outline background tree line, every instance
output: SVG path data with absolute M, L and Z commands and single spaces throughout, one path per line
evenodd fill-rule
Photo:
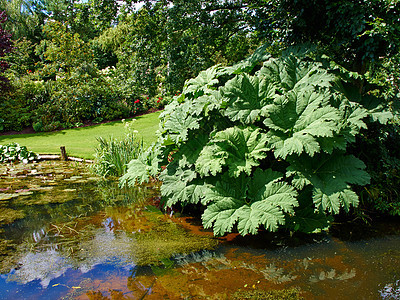
M 227 1 L 127 1 L 93 0 L 85 2 L 73 0 L 2 0 L 0 10 L 6 13 L 8 20 L 1 25 L 12 37 L 14 51 L 4 59 L 10 67 L 6 73 L 14 88 L 13 94 L 1 100 L 4 130 L 19 129 L 33 124 L 37 131 L 76 126 L 86 120 L 102 120 L 128 116 L 155 106 L 161 106 L 167 99 L 182 90 L 185 80 L 195 76 L 201 71 L 215 64 L 230 65 L 243 59 L 262 44 L 269 43 L 271 53 L 278 53 L 288 46 L 303 43 L 309 43 L 317 47 L 319 52 L 329 56 L 334 62 L 357 74 L 370 76 L 393 96 L 399 93 L 398 85 L 399 5 L 397 1 L 327 1 L 323 0 Z M 359 88 L 363 89 L 363 80 L 358 77 Z

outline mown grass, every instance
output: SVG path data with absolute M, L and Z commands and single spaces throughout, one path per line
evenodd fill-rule
M 68 155 L 87 159 L 94 159 L 95 148 L 100 144 L 97 140 L 98 137 L 108 138 L 107 137 L 121 138 L 125 133 L 123 122 L 119 121 L 107 123 L 87 127 L 84 127 L 52 132 L 29 134 L 7 135 L 0 136 L 0 145 L 4 145 L 15 142 L 21 145 L 27 146 L 28 150 L 34 151 L 35 153 L 46 154 L 60 154 L 60 146 L 65 146 Z M 137 135 L 139 139 L 143 138 L 144 145 L 149 145 L 157 139 L 155 133 L 158 128 L 158 117 L 160 112 L 152 113 L 135 117 L 134 129 L 138 131 Z

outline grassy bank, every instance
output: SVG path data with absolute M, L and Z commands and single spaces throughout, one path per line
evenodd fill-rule
M 119 121 L 112 122 L 88 127 L 83 127 L 53 132 L 49 132 L 29 134 L 7 135 L 0 136 L 0 144 L 4 145 L 15 142 L 21 145 L 27 146 L 29 150 L 42 154 L 60 154 L 60 146 L 65 146 L 67 151 L 68 155 L 78 157 L 89 159 L 93 159 L 94 150 L 98 143 L 96 139 L 98 136 L 107 137 L 112 136 L 117 138 L 123 136 L 125 132 L 123 123 Z M 157 112 L 135 117 L 136 121 L 133 128 L 139 132 L 138 137 L 143 138 L 145 144 L 149 145 L 157 139 L 155 133 L 158 128 L 158 117 L 161 112 Z

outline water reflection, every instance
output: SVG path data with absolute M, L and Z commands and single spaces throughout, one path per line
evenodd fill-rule
M 50 249 L 43 252 L 35 253 L 29 252 L 23 255 L 18 262 L 19 268 L 13 270 L 7 277 L 7 281 L 14 281 L 20 284 L 26 284 L 33 281 L 38 280 L 42 288 L 47 288 L 50 282 L 50 281 L 63 275 L 66 271 L 72 267 L 68 260 L 60 255 L 61 254 L 54 249 Z
M 150 205 L 158 196 L 158 186 L 131 190 L 119 190 L 113 182 L 96 181 L 91 174 L 77 166 L 63 165 L 63 172 L 54 163 L 46 166 L 33 166 L 35 177 L 30 171 L 0 179 L 0 193 L 7 194 L 0 197 L 0 208 L 16 211 L 15 217 L 6 219 L 0 223 L 0 262 L 1 274 L 0 281 L 1 299 L 144 299 L 209 299 L 248 299 L 252 297 L 266 298 L 317 299 L 399 299 L 400 289 L 400 227 L 398 223 L 391 224 L 393 235 L 383 235 L 370 239 L 353 242 L 332 237 L 328 235 L 283 237 L 275 233 L 267 233 L 254 237 L 239 237 L 233 234 L 223 239 L 217 240 L 198 226 L 190 223 L 190 219 L 164 215 Z

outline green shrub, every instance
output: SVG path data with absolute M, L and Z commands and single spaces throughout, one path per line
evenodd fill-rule
M 261 47 L 248 59 L 232 67 L 215 66 L 200 73 L 197 77 L 186 82 L 182 95 L 175 97 L 173 102 L 167 106 L 161 116 L 158 142 L 130 163 L 127 172 L 120 180 L 121 185 L 141 183 L 158 174 L 164 165 L 164 169 L 159 176 L 162 182 L 161 192 L 167 206 L 176 205 L 201 204 L 204 208 L 202 219 L 205 228 L 213 228 L 214 234 L 219 236 L 237 229 L 241 235 L 256 234 L 261 227 L 273 232 L 283 227 L 293 231 L 311 232 L 328 228 L 332 215 L 348 211 L 359 203 L 359 198 L 353 189 L 358 185 L 369 184 L 370 177 L 363 162 L 348 152 L 348 146 L 353 144 L 362 129 L 375 120 L 386 122 L 392 114 L 377 107 L 370 109 L 364 104 L 367 99 L 356 93 L 357 89 L 337 76 L 338 71 L 326 69 L 322 64 L 288 50 L 280 58 L 272 58 Z
M 27 163 L 31 161 L 35 160 L 39 157 L 34 152 L 30 151 L 27 150 L 26 146 L 21 146 L 17 143 L 13 143 L 2 146 L 4 145 L 0 145 L 0 163 L 5 163 L 18 161 L 22 161 L 23 163 Z

